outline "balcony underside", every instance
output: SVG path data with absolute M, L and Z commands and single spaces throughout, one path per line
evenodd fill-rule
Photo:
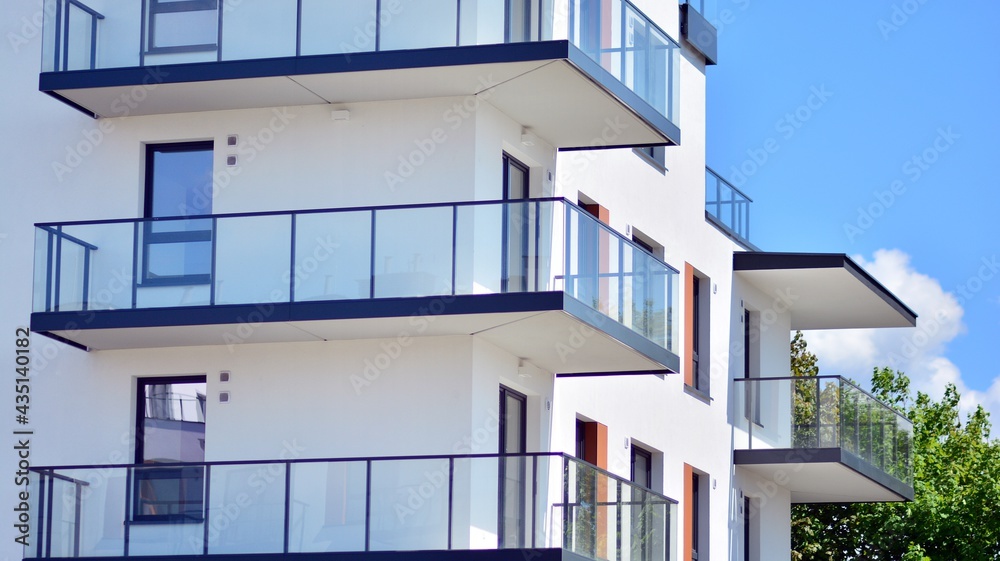
M 561 292 L 375 299 L 360 301 L 336 301 L 200 307 L 33 313 L 32 330 L 90 350 L 344 340 L 430 336 L 474 335 L 553 373 L 581 373 L 676 372 L 680 366 L 678 357 L 630 329 Z
M 914 327 L 917 315 L 880 283 L 844 254 L 813 254 L 757 252 L 736 252 L 734 256 L 734 270 L 737 275 L 769 296 L 777 296 L 791 313 L 791 330 Z
M 734 451 L 734 463 L 741 468 L 791 491 L 791 503 L 840 503 L 913 501 L 914 489 L 839 448 L 793 449 L 739 450 Z
M 344 552 L 251 554 L 217 554 L 207 556 L 214 559 L 268 561 L 459 561 L 524 561 L 528 559 L 535 561 L 586 561 L 588 558 L 561 548 L 513 548 L 509 549 L 479 550 L 394 551 Z M 207 557 L 202 555 L 165 555 L 155 557 L 159 561 L 202 561 Z M 119 561 L 124 557 L 87 557 L 91 561 Z M 36 557 L 24 557 L 25 561 L 40 559 Z
M 471 96 L 479 99 L 465 104 L 465 111 L 472 111 L 479 102 L 488 102 L 557 148 L 576 148 L 680 144 L 679 128 L 568 41 L 543 42 L 282 58 L 42 73 L 39 89 L 95 117 L 115 117 L 256 108 Z

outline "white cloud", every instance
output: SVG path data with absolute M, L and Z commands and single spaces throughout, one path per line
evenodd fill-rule
M 860 255 L 852 258 L 918 314 L 917 327 L 908 329 L 869 329 L 814 331 L 805 332 L 809 349 L 818 356 L 821 374 L 838 374 L 868 385 L 873 367 L 888 366 L 904 372 L 911 380 L 911 390 L 924 392 L 935 398 L 942 396 L 946 384 L 954 383 L 962 395 L 961 407 L 966 413 L 980 404 L 993 413 L 990 419 L 1000 427 L 1000 374 L 986 391 L 972 390 L 965 384 L 959 368 L 946 357 L 947 345 L 966 330 L 962 321 L 964 310 L 958 297 L 942 288 L 939 281 L 916 270 L 911 264 L 909 255 L 899 250 L 878 250 L 870 262 Z

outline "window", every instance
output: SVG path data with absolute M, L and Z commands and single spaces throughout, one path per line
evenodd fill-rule
M 697 273 L 690 264 L 685 264 L 686 287 L 685 292 L 685 312 L 687 368 L 684 384 L 704 396 L 710 396 L 711 365 L 709 316 L 710 312 L 711 280 Z
M 646 561 L 655 559 L 654 548 L 656 541 L 662 537 L 657 521 L 656 508 L 650 506 L 651 494 L 643 489 L 632 488 L 629 509 L 631 514 L 629 543 L 632 554 L 631 559 L 638 561 Z M 652 476 L 652 453 L 632 443 L 631 448 L 631 472 L 630 481 L 646 489 L 652 489 L 653 485 Z
M 648 451 L 640 447 L 633 444 L 631 447 L 631 481 L 648 489 L 652 489 L 652 454 Z
M 687 519 L 691 521 L 686 533 L 686 541 L 691 553 L 690 560 L 710 559 L 709 548 L 708 497 L 708 475 L 697 471 L 691 466 L 685 464 L 685 494 L 687 514 Z
M 504 262 L 503 281 L 502 292 L 524 292 L 531 289 L 535 282 L 530 249 L 532 232 L 532 205 L 522 202 L 529 197 L 529 168 L 504 152 L 503 157 L 503 199 L 508 202 L 504 207 L 504 237 L 506 241 L 506 258 Z
M 634 148 L 634 152 L 656 169 L 662 172 L 667 171 L 665 164 L 665 146 L 646 146 Z
M 211 215 L 212 203 L 213 142 L 201 142 L 147 145 L 146 154 L 144 218 L 176 217 L 176 220 L 145 221 L 143 229 L 141 285 L 148 286 L 207 284 L 211 281 L 211 262 L 213 235 L 211 218 L 197 218 Z
M 147 53 L 166 53 L 208 51 L 216 50 L 218 46 L 219 23 L 218 0 L 148 0 Z
M 515 456 L 500 459 L 500 480 L 502 484 L 500 500 L 502 515 L 499 522 L 498 543 L 499 548 L 515 548 L 524 547 L 526 494 L 526 458 L 522 455 L 526 450 L 526 396 L 500 385 L 500 403 L 499 450 L 500 454 L 519 454 Z
M 160 467 L 150 467 L 155 464 L 202 463 L 205 458 L 206 385 L 204 376 L 139 379 L 137 386 L 136 419 L 136 464 L 141 465 L 134 470 L 132 520 L 138 522 L 199 522 L 203 520 L 204 470 L 203 465 Z

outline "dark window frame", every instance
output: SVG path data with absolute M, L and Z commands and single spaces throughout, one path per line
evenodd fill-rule
M 636 476 L 635 469 L 637 456 L 642 456 L 646 461 L 646 474 L 645 472 L 646 481 L 650 484 L 646 487 L 652 490 L 652 467 L 653 453 L 633 443 L 630 445 L 631 453 L 631 460 L 630 481 L 636 482 Z
M 214 154 L 214 141 L 191 141 L 193 142 L 151 143 L 145 146 L 144 202 L 143 211 L 144 220 L 142 224 L 142 241 L 141 267 L 139 273 L 138 285 L 142 287 L 185 286 L 204 285 L 213 283 L 212 273 L 185 275 L 166 277 L 150 276 L 150 246 L 154 245 L 205 242 L 212 242 L 214 251 L 215 238 L 213 229 L 175 232 L 155 232 L 152 227 L 155 221 L 150 219 L 155 218 L 153 210 L 155 162 L 154 153 L 159 152 L 189 152 L 208 151 Z M 212 219 L 205 217 L 206 222 Z
M 135 415 L 135 463 L 137 467 L 133 469 L 132 496 L 129 523 L 136 524 L 187 523 L 203 523 L 206 518 L 204 490 L 205 474 L 205 466 L 201 465 L 158 467 L 154 464 L 144 464 L 144 453 L 146 406 L 146 387 L 154 385 L 193 383 L 207 383 L 207 375 L 195 375 L 193 376 L 170 376 L 142 377 L 137 379 L 135 399 L 136 408 Z M 193 516 L 186 514 L 142 514 L 143 501 L 141 489 L 144 484 L 161 479 L 167 479 L 191 482 L 195 488 L 201 487 L 201 509 L 200 516 Z
M 650 165 L 663 174 L 668 170 L 665 164 L 665 146 L 642 146 L 633 148 L 633 152 Z
M 220 7 L 219 0 L 183 0 L 168 2 L 161 0 L 145 0 L 147 4 L 147 43 L 145 47 L 145 54 L 162 54 L 217 51 L 220 44 L 220 40 L 217 29 L 215 43 L 169 46 L 162 47 L 156 46 L 156 18 L 157 14 L 208 11 L 218 11 Z
M 499 389 L 499 404 L 498 451 L 501 455 L 499 462 L 499 480 L 502 484 L 499 489 L 498 504 L 498 547 L 503 548 L 517 547 L 524 548 L 527 533 L 524 514 L 526 506 L 526 464 L 524 455 L 511 458 L 506 458 L 502 455 L 509 453 L 504 449 L 507 441 L 507 398 L 513 398 L 521 403 L 520 430 L 517 436 L 520 451 L 514 454 L 522 454 L 527 451 L 526 441 L 527 427 L 527 395 L 500 384 Z M 507 533 L 505 513 L 507 506 L 505 488 L 508 465 L 511 461 L 515 463 L 514 468 L 518 470 L 518 477 L 519 487 L 517 495 L 518 528 L 516 530 L 516 544 L 503 543 Z
M 691 545 L 692 549 L 692 560 L 698 560 L 699 558 L 701 523 L 701 492 L 700 488 L 701 482 L 701 474 L 694 472 L 691 479 L 692 491 L 691 517 L 692 523 L 692 541 Z

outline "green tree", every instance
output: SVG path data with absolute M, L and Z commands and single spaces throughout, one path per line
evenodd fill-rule
M 872 378 L 872 392 L 877 398 L 907 416 L 914 424 L 912 456 L 913 462 L 915 500 L 910 503 L 794 505 L 792 515 L 793 560 L 802 561 L 881 560 L 928 561 L 1000 561 L 1000 441 L 991 439 L 989 416 L 980 406 L 963 420 L 959 408 L 961 397 L 956 387 L 949 383 L 940 401 L 920 392 L 912 399 L 907 376 L 888 368 L 874 368 Z M 794 371 L 797 353 L 805 372 L 819 373 L 804 341 L 797 332 L 792 348 Z

